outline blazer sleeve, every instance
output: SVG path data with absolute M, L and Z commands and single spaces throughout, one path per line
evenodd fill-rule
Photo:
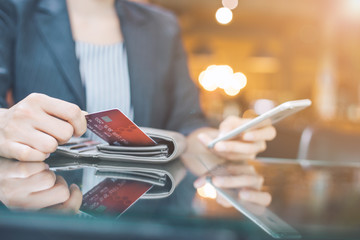
M 13 62 L 14 50 L 15 29 L 16 25 L 14 20 L 16 16 L 14 6 L 8 1 L 0 1 L 0 63 L 0 108 L 4 108 L 8 107 L 6 101 L 6 95 L 7 91 L 11 88 L 13 76 Z
M 168 123 L 167 129 L 173 129 L 187 135 L 198 128 L 208 126 L 208 124 L 200 106 L 198 89 L 191 79 L 189 73 L 186 54 L 182 44 L 179 27 L 176 23 L 177 31 L 175 39 L 172 70 L 173 92 L 172 109 Z

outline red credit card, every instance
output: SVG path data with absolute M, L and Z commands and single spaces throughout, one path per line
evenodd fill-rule
M 83 196 L 83 201 L 80 210 L 84 212 L 93 216 L 107 216 L 118 217 L 123 213 L 132 205 L 143 195 L 149 190 L 151 189 L 152 185 L 147 183 L 135 181 L 120 179 L 107 178 L 101 182 L 89 191 Z
M 133 122 L 124 114 L 120 110 L 116 109 L 109 110 L 100 112 L 86 115 L 88 129 L 93 132 L 111 145 L 136 146 L 143 146 L 156 145 L 156 142 L 152 139 L 145 133 Z

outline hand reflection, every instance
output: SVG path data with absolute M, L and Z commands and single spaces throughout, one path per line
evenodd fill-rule
M 67 211 L 76 212 L 80 207 L 82 199 L 82 195 L 79 189 L 76 185 L 72 185 L 69 189 L 65 180 L 60 176 L 56 176 L 54 172 L 50 171 L 48 165 L 43 162 L 21 162 L 14 160 L 0 158 L 0 199 L 9 209 L 27 209 L 38 210 L 43 208 Z
M 265 206 L 269 205 L 271 201 L 271 195 L 266 192 L 262 192 L 261 189 L 263 185 L 264 179 L 263 177 L 257 174 L 253 166 L 247 165 L 238 165 L 232 164 L 228 165 L 222 166 L 211 172 L 213 176 L 212 181 L 214 185 L 220 188 L 226 188 L 239 189 L 238 195 L 239 199 Z M 205 185 L 206 181 L 206 176 L 202 176 L 194 182 L 194 187 L 199 188 Z M 231 207 L 230 203 L 221 197 L 222 196 L 217 195 L 217 201 L 222 205 L 226 207 Z

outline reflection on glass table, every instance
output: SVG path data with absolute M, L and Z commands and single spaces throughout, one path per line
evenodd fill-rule
M 161 198 L 140 199 L 117 220 L 105 216 L 98 218 L 84 218 L 80 216 L 70 216 L 47 211 L 31 212 L 2 210 L 0 217 L 0 230 L 3 236 L 19 236 L 23 234 L 39 239 L 46 239 L 49 234 L 55 239 L 72 236 L 76 236 L 80 239 L 94 239 L 98 237 L 105 239 L 118 239 L 122 237 L 145 239 L 189 239 L 189 237 L 200 239 L 272 239 L 260 227 L 234 208 L 225 204 L 219 205 L 215 199 L 217 193 L 207 184 L 197 190 L 194 187 L 194 182 L 198 177 L 213 169 L 221 162 L 206 155 L 198 155 L 193 158 L 189 155 L 178 161 L 180 167 L 176 167 L 181 173 L 171 194 Z M 267 209 L 300 233 L 303 239 L 338 239 L 357 238 L 360 234 L 360 213 L 357 209 L 360 197 L 360 162 L 340 162 L 314 161 L 287 159 L 273 159 L 265 158 L 247 162 L 227 169 L 252 169 L 265 179 L 260 192 L 271 194 L 272 200 Z M 20 163 L 7 159 L 1 159 L 0 171 L 2 184 L 5 173 L 11 173 L 14 167 L 18 168 Z M 11 175 L 15 182 L 26 175 Z M 64 158 L 61 162 L 64 168 L 67 163 Z M 43 167 L 43 171 L 49 171 L 40 164 L 39 169 Z M 24 191 L 23 200 L 27 196 Z M 99 175 L 109 173 L 104 171 Z M 27 199 L 28 205 L 32 202 Z M 202 161 L 198 162 L 199 156 Z
M 305 239 L 311 236 L 316 236 L 325 237 L 329 239 L 345 239 L 355 237 L 360 237 L 360 212 L 357 207 L 360 199 L 360 163 L 357 158 L 352 161 L 342 162 L 341 160 L 334 162 L 325 161 L 307 160 L 279 159 L 261 159 L 251 163 L 266 180 L 266 187 L 273 197 L 273 201 L 270 209 L 283 219 L 300 231 Z
M 64 171 L 79 169 L 84 169 L 85 174 L 90 170 L 90 174 L 84 175 L 83 182 L 89 182 L 87 178 L 97 178 L 97 180 L 91 180 L 93 184 L 88 192 L 86 189 L 80 211 L 98 217 L 102 215 L 117 217 L 121 215 L 134 204 L 139 198 L 146 199 L 155 199 L 166 198 L 172 194 L 176 186 L 183 178 L 186 172 L 184 167 L 179 159 L 165 163 L 158 164 L 146 163 L 115 161 L 111 161 L 92 158 L 74 158 L 56 154 L 46 161 L 50 165 L 50 169 L 60 173 Z

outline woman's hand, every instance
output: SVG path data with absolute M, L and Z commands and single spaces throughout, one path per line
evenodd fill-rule
M 245 133 L 233 138 L 229 140 L 218 142 L 211 151 L 212 151 L 217 155 L 222 158 L 234 161 L 253 159 L 255 158 L 257 154 L 265 150 L 266 148 L 266 141 L 274 139 L 276 135 L 276 131 L 274 127 L 268 122 L 263 122 L 259 127 L 245 132 Z M 201 131 L 198 135 L 198 139 L 206 146 L 214 139 L 219 136 L 224 135 L 234 129 L 251 120 L 252 119 L 245 119 L 233 116 L 231 116 L 224 120 L 220 125 L 219 130 L 213 129 L 208 128 Z
M 271 195 L 267 192 L 262 192 L 261 189 L 263 185 L 264 179 L 263 177 L 257 174 L 253 166 L 249 165 L 243 165 L 227 164 L 211 172 L 212 176 L 212 183 L 217 187 L 221 188 L 225 188 L 238 189 L 238 198 L 242 200 L 258 204 L 264 206 L 268 206 L 271 202 Z M 199 188 L 205 185 L 206 181 L 206 176 L 202 176 L 194 182 L 194 187 Z M 218 194 L 217 195 L 217 201 L 225 207 L 231 207 L 230 203 Z
M 74 214 L 78 212 L 81 206 L 82 202 L 82 193 L 79 188 L 76 184 L 72 184 L 69 189 L 70 193 L 70 196 L 67 201 L 52 206 L 45 209 L 46 210 L 55 211 L 59 211 L 63 213 L 65 213 Z
M 81 204 L 82 199 L 82 195 L 79 189 L 76 185 L 72 185 L 69 189 L 65 180 L 60 176 L 56 176 L 55 173 L 49 170 L 48 165 L 43 162 L 21 162 L 4 158 L 0 158 L 0 201 L 4 203 L 9 209 L 28 209 L 37 210 L 48 207 L 53 206 L 53 208 L 60 210 L 65 210 L 73 212 L 78 210 Z
M 0 156 L 17 159 L 23 161 L 42 161 L 46 159 L 50 153 L 54 152 L 59 144 L 67 142 L 73 135 L 80 136 L 85 133 L 87 125 L 84 113 L 80 109 L 77 105 L 70 103 L 41 94 L 30 94 L 30 95 L 9 109 L 0 109 Z

